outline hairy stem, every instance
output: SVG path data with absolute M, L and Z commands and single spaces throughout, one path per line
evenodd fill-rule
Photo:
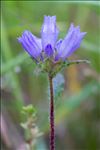
M 54 150 L 55 148 L 55 133 L 54 126 L 55 128 L 54 123 L 54 101 L 53 88 L 53 80 L 52 82 L 53 78 L 50 76 L 49 75 L 50 89 L 50 150 Z

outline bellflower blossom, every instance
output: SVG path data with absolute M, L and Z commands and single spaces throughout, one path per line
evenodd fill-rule
M 85 62 L 85 60 L 70 61 L 66 60 L 73 52 L 79 48 L 82 40 L 86 33 L 87 32 L 81 32 L 79 26 L 75 27 L 74 24 L 71 24 L 67 33 L 64 39 L 57 40 L 58 38 L 59 31 L 56 25 L 56 16 L 44 16 L 44 22 L 41 29 L 41 38 L 39 38 L 32 34 L 30 31 L 26 30 L 22 33 L 22 36 L 18 38 L 18 40 L 22 45 L 25 50 L 39 65 L 41 70 L 47 73 L 48 73 L 49 84 L 50 88 L 50 111 L 49 115 L 50 121 L 50 150 L 55 150 L 55 124 L 54 119 L 55 121 L 54 104 L 54 95 L 56 95 L 54 83 L 55 79 L 54 78 L 57 74 L 60 71 L 66 66 L 68 66 L 75 63 Z M 58 87 L 58 82 L 57 85 Z M 54 86 L 54 90 L 53 88 Z
M 80 28 L 79 26 L 75 27 L 74 24 L 71 24 L 69 29 L 64 39 L 61 39 L 57 41 L 58 36 L 59 32 L 59 31 L 56 25 L 56 16 L 44 16 L 44 22 L 42 26 L 41 33 L 41 38 L 39 38 L 32 34 L 30 31 L 26 30 L 22 33 L 22 36 L 18 38 L 18 40 L 22 45 L 26 52 L 28 52 L 30 56 L 34 59 L 38 61 L 41 60 L 43 61 L 46 58 L 51 59 L 56 62 L 59 61 L 65 61 L 73 52 L 79 48 L 82 40 L 86 33 L 87 32 L 80 32 Z

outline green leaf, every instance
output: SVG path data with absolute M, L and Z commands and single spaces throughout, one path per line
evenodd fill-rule
M 32 116 L 33 118 L 35 116 L 37 111 L 36 111 L 35 107 L 31 104 L 27 106 L 23 106 L 22 111 L 21 111 L 23 114 L 28 116 L 28 117 Z

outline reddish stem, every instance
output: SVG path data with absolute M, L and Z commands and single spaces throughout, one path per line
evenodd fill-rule
M 53 78 L 50 76 L 49 75 L 50 89 L 50 150 L 54 150 L 55 148 L 55 133 L 54 126 L 55 128 L 54 123 L 54 102 L 53 89 L 53 80 L 52 82 Z

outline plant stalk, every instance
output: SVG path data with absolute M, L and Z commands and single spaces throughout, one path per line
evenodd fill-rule
M 54 120 L 54 101 L 53 88 L 53 79 L 50 75 L 49 77 L 50 89 L 50 150 L 55 150 L 55 130 L 54 127 L 55 129 Z

